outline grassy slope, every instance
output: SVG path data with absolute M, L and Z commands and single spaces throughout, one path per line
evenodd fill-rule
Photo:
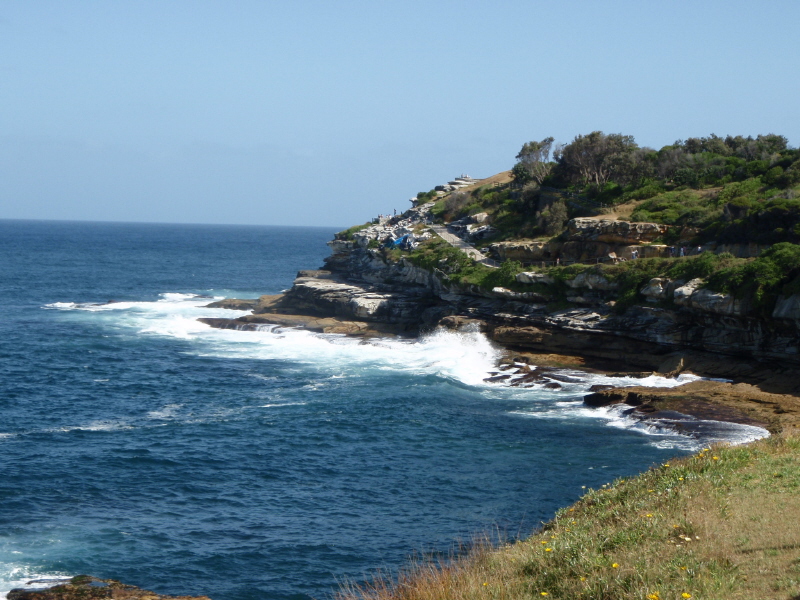
M 712 449 L 656 467 L 635 478 L 616 481 L 604 488 L 589 491 L 578 503 L 557 513 L 556 518 L 530 539 L 495 549 L 485 545 L 448 564 L 419 563 L 405 571 L 396 584 L 380 581 L 364 587 L 351 586 L 342 592 L 342 599 L 365 598 L 376 600 L 500 599 L 505 600 L 540 598 L 611 600 L 662 600 L 683 598 L 733 600 L 780 598 L 790 600 L 800 595 L 800 437 L 775 437 L 742 447 Z

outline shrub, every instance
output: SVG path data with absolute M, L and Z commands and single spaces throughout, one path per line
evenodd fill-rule
M 660 194 L 665 191 L 664 187 L 658 183 L 649 183 L 643 186 L 625 193 L 623 196 L 623 200 L 643 200 L 651 198 Z
M 714 201 L 704 197 L 690 190 L 682 190 L 661 194 L 642 203 L 631 215 L 631 221 L 638 222 L 658 222 L 673 225 L 685 225 L 697 227 L 706 226 L 721 217 L 722 211 Z
M 372 224 L 368 222 L 360 225 L 356 225 L 335 234 L 335 239 L 340 240 L 353 240 L 353 234 L 364 229 L 365 229 Z
M 758 311 L 765 316 L 770 316 L 778 296 L 782 294 L 796 293 L 800 287 L 800 245 L 783 242 L 775 245 L 753 260 L 739 261 L 710 275 L 707 286 L 711 290 L 733 294 L 736 298 L 750 299 Z
M 433 189 L 427 192 L 419 192 L 416 196 L 418 204 L 423 204 L 434 200 L 438 197 L 436 191 Z
M 470 195 L 464 192 L 453 192 L 444 199 L 444 210 L 446 217 L 454 218 L 463 213 L 465 208 L 471 201 Z

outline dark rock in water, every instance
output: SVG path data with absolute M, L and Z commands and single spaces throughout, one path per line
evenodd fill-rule
M 550 389 L 560 389 L 562 388 L 561 384 L 554 382 L 549 382 L 544 385 L 545 388 Z
M 611 390 L 592 393 L 584 396 L 584 402 L 587 406 L 594 407 L 600 407 L 612 404 L 622 403 L 626 401 L 628 397 L 628 393 L 625 389 L 613 388 Z
M 547 373 L 547 377 L 551 379 L 566 383 L 582 383 L 581 379 L 573 377 L 559 373 L 557 373 L 551 370 Z
M 613 389 L 615 386 L 603 384 L 594 384 L 596 385 L 592 385 L 589 389 L 590 392 L 597 392 L 606 390 L 611 389 Z
M 489 377 L 484 379 L 483 381 L 488 382 L 497 382 L 506 380 L 511 378 L 511 376 L 509 375 L 496 375 L 498 376 Z
M 624 377 L 641 379 L 649 377 L 655 374 L 657 374 L 652 371 L 643 371 L 639 372 L 623 372 L 609 373 L 608 376 L 611 377 Z
M 213 302 L 205 306 L 205 308 L 221 308 L 235 310 L 252 310 L 255 308 L 258 301 L 257 299 L 226 299 L 214 302 Z M 200 298 L 203 296 L 198 296 L 196 297 Z
M 534 372 L 526 374 L 514 379 L 511 383 L 512 386 L 519 386 L 524 384 L 540 382 L 544 379 L 541 373 L 537 372 Z
M 46 585 L 42 588 L 24 589 L 15 589 L 10 591 L 7 596 L 8 600 L 93 600 L 97 599 L 142 600 L 211 600 L 206 596 L 171 596 L 161 595 L 110 579 L 101 579 L 85 575 L 81 575 L 47 588 L 46 584 L 51 584 L 54 580 L 43 580 L 33 581 L 28 584 L 33 585 L 41 583 Z

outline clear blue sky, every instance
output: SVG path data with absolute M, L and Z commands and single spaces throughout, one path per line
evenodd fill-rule
M 158 0 L 78 1 L 5 0 L 0 6 L 0 218 L 345 226 L 409 206 L 408 198 L 464 172 L 480 178 L 510 168 L 522 143 L 552 135 L 561 143 L 593 130 L 634 135 L 639 144 L 657 148 L 688 136 L 777 133 L 800 145 L 799 1 L 548 1 L 267 1 Z

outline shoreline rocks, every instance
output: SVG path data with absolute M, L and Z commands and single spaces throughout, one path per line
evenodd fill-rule
M 7 600 L 98 600 L 103 599 L 126 600 L 211 600 L 206 596 L 176 596 L 162 595 L 111 579 L 102 579 L 85 575 L 79 575 L 65 582 L 60 582 L 55 585 L 48 585 L 24 589 L 19 588 L 11 590 L 7 595 Z M 42 584 L 50 584 L 52 580 L 43 580 Z M 39 583 L 32 580 L 29 585 Z
M 519 273 L 516 283 L 533 287 L 527 291 L 498 287 L 488 290 L 452 282 L 444 271 L 422 269 L 404 258 L 392 261 L 381 249 L 369 247 L 367 240 L 385 234 L 382 224 L 355 234 L 356 241 L 336 240 L 330 243 L 334 253 L 325 260 L 326 270 L 301 271 L 288 293 L 247 301 L 225 300 L 208 306 L 239 309 L 252 306 L 252 314 L 232 319 L 201 319 L 213 327 L 253 330 L 264 327 L 304 327 L 315 331 L 364 337 L 392 335 L 414 336 L 437 327 L 451 328 L 478 327 L 488 338 L 513 353 L 570 357 L 585 366 L 601 364 L 604 373 L 640 371 L 643 377 L 655 372 L 672 378 L 683 372 L 732 380 L 736 384 L 749 384 L 764 393 L 800 395 L 800 303 L 799 296 L 781 298 L 771 318 L 752 314 L 751 308 L 732 296 L 705 290 L 700 279 L 687 281 L 654 278 L 640 290 L 649 304 L 635 305 L 622 312 L 613 309 L 617 285 L 595 270 L 587 270 L 566 282 L 568 307 L 552 308 L 558 282 L 539 272 Z M 565 244 L 645 243 L 664 234 L 663 225 L 575 219 Z M 397 223 L 420 224 L 430 207 L 426 205 L 399 217 Z M 530 378 L 530 374 L 497 373 L 491 377 L 510 379 Z M 549 252 L 545 244 L 534 242 L 536 252 Z M 521 242 L 504 243 L 509 250 Z
M 615 388 L 593 392 L 584 397 L 584 404 L 594 408 L 615 405 L 628 405 L 635 414 L 656 418 L 666 413 L 670 415 L 683 414 L 703 420 L 723 421 L 766 428 L 771 433 L 796 433 L 800 428 L 800 404 L 796 395 L 765 392 L 754 385 L 706 380 L 698 380 L 671 388 L 635 387 Z

